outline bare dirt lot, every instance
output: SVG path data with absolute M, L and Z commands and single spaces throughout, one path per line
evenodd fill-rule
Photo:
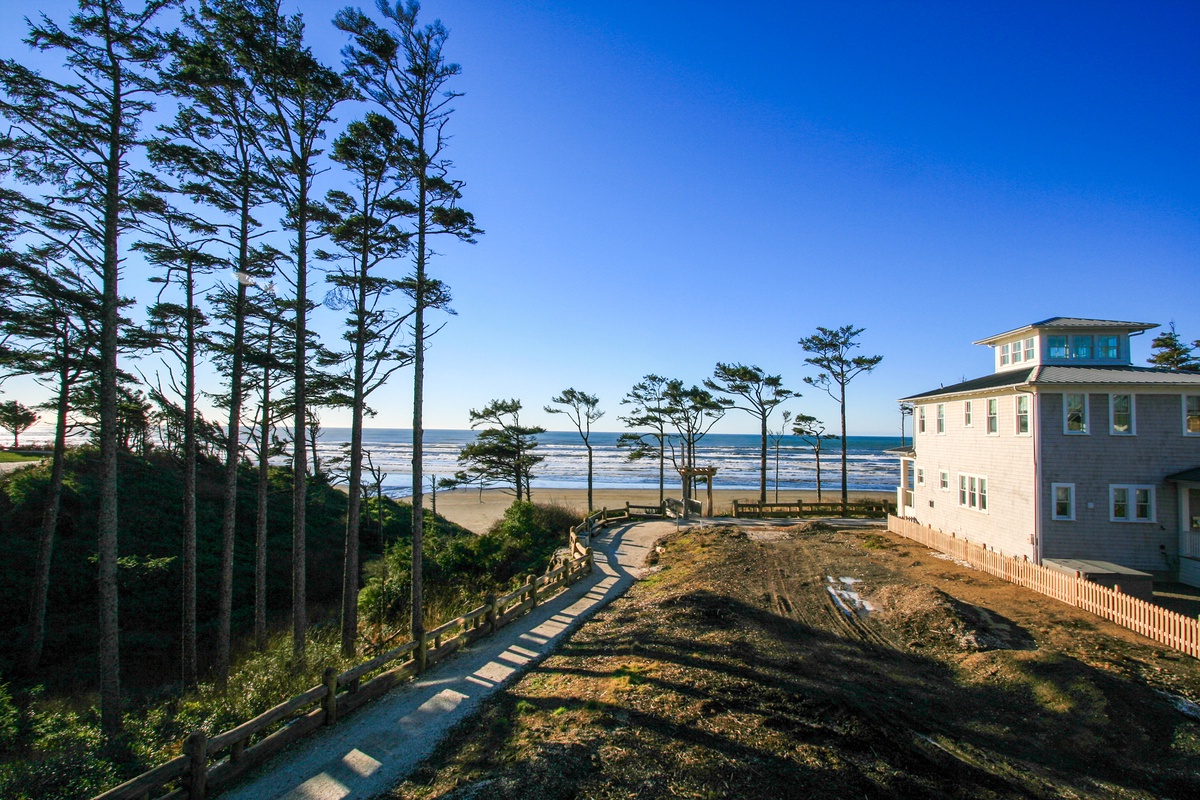
M 435 755 L 388 796 L 396 798 L 488 798 L 953 797 L 1200 797 L 1200 709 L 1186 702 L 1200 700 L 1200 664 L 1089 614 L 956 564 L 906 540 L 878 531 L 835 531 L 807 529 L 711 528 L 685 530 L 661 541 L 654 572 L 578 631 L 568 644 L 457 729 Z

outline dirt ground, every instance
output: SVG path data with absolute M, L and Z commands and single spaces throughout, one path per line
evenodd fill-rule
M 833 798 L 1200 797 L 1200 664 L 1104 620 L 957 564 L 917 545 L 879 530 L 835 531 L 818 526 L 685 529 L 659 542 L 652 574 L 580 629 L 564 647 L 457 729 L 430 760 L 387 796 L 394 798 Z

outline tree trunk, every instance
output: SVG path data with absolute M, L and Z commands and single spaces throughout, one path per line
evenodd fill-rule
M 39 534 L 38 555 L 34 575 L 34 583 L 30 606 L 29 629 L 29 647 L 25 661 L 26 670 L 32 676 L 40 662 L 44 641 L 45 625 L 52 558 L 64 480 L 67 420 L 69 405 L 70 372 L 69 353 L 64 341 L 59 372 L 59 391 L 56 403 L 56 426 L 50 484 L 47 502 Z
M 665 436 L 661 435 L 658 437 L 659 453 L 659 502 L 660 510 L 665 500 Z
M 768 444 L 767 415 L 764 413 L 761 418 L 761 440 L 760 463 L 760 503 L 767 503 L 767 458 Z
M 301 186 L 297 204 L 297 230 L 295 335 L 296 339 L 293 369 L 294 389 L 293 494 L 292 501 L 293 523 L 292 558 L 292 621 L 293 657 L 302 663 L 305 658 L 307 622 L 306 603 L 306 503 L 307 481 L 307 360 L 306 356 L 307 312 L 306 262 L 307 254 L 307 175 L 305 170 L 301 175 Z
M 341 636 L 341 652 L 344 657 L 353 657 L 356 652 L 358 625 L 357 602 L 359 587 L 359 545 L 361 502 L 363 418 L 366 321 L 366 289 L 368 258 L 364 241 L 357 279 L 356 316 L 350 464 L 342 601 Z
M 845 383 L 840 383 L 840 390 L 841 445 L 841 501 L 843 517 L 847 514 L 848 498 L 847 451 L 846 428 L 846 416 Z
M 225 457 L 218 622 L 217 679 L 222 685 L 226 682 L 230 667 L 233 570 L 237 509 L 238 459 L 240 451 L 240 422 L 242 401 L 243 353 L 247 291 L 247 286 L 238 280 L 234 320 L 234 331 L 230 383 L 230 403 Z M 249 213 L 249 185 L 245 182 L 242 189 L 239 240 L 239 271 L 246 272 L 248 268 Z
M 195 430 L 195 357 L 196 350 L 194 307 L 194 278 L 190 264 L 186 274 L 186 323 L 184 411 L 183 495 L 182 507 L 183 521 L 183 606 L 182 679 L 185 687 L 194 685 L 198 677 L 197 650 L 197 552 L 196 507 L 196 471 L 197 449 Z
M 820 459 L 821 453 L 821 449 L 819 445 L 814 449 L 816 464 L 817 502 L 822 502 L 821 463 Z
M 411 596 L 411 627 L 412 641 L 421 642 L 424 634 L 423 613 L 423 417 L 424 347 L 425 332 L 424 319 L 428 218 L 428 167 L 425 161 L 425 117 L 420 117 L 412 123 L 417 132 L 416 151 L 418 155 L 418 204 L 416 270 L 414 316 L 414 377 L 412 483 Z
M 593 448 L 585 438 L 585 445 L 587 449 L 588 461 L 588 491 L 587 498 L 589 515 L 593 509 Z
M 118 589 L 117 578 L 118 540 L 118 421 L 117 390 L 118 311 L 120 300 L 118 292 L 119 264 L 118 242 L 121 162 L 121 115 L 123 104 L 121 73 L 115 68 L 112 78 L 112 96 L 105 168 L 107 172 L 104 199 L 101 337 L 100 398 L 100 491 L 98 521 L 98 588 L 100 612 L 99 627 L 101 722 L 104 733 L 111 738 L 120 732 L 123 726 L 121 710 Z
M 267 646 L 266 583 L 269 476 L 269 456 L 271 423 L 270 402 L 270 364 L 272 356 L 274 331 L 272 323 L 268 323 L 267 347 L 263 370 L 262 403 L 257 490 L 256 540 L 255 547 L 255 601 L 254 632 L 256 648 L 261 651 Z

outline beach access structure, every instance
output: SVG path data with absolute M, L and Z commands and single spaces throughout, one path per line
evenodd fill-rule
M 295 742 L 328 725 L 410 679 L 464 647 L 497 631 L 594 570 L 594 557 L 590 542 L 591 533 L 630 518 L 629 507 L 619 512 L 598 512 L 570 531 L 565 561 L 542 576 L 529 576 L 525 583 L 503 596 L 489 595 L 484 604 L 423 634 L 418 641 L 408 641 L 343 672 L 327 667 L 321 683 L 232 729 L 211 737 L 200 731 L 191 732 L 183 741 L 183 754 L 93 798 L 98 800 L 204 800 L 208 792 L 228 785 Z
M 1119 587 L 1111 588 L 1087 580 L 1080 576 L 1057 571 L 1025 559 L 1006 555 L 979 543 L 902 518 L 888 515 L 889 531 L 946 554 L 974 568 L 1105 618 L 1162 644 L 1200 659 L 1200 620 L 1186 616 L 1122 592 Z

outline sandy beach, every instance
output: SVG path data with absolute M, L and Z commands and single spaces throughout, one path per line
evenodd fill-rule
M 446 518 L 474 532 L 483 533 L 495 522 L 512 503 L 513 495 L 498 489 L 487 489 L 480 493 L 478 489 L 460 489 L 451 491 L 438 491 L 436 500 L 437 512 Z M 595 508 L 623 508 L 626 502 L 634 504 L 657 505 L 659 496 L 657 489 L 595 489 L 593 495 Z M 587 508 L 587 489 L 559 489 L 534 487 L 533 500 L 538 503 L 551 503 L 563 505 L 584 513 Z M 714 510 L 718 515 L 730 508 L 733 500 L 757 501 L 757 492 L 750 490 L 714 489 Z M 779 492 L 779 502 L 792 502 L 799 499 L 805 502 L 817 502 L 816 491 L 792 491 Z M 894 499 L 894 492 L 866 491 L 850 491 L 850 500 L 865 500 Z M 840 490 L 833 489 L 822 492 L 822 500 L 827 502 L 840 500 Z M 775 502 L 773 490 L 768 490 L 768 502 Z M 666 496 L 673 496 L 669 488 Z M 706 500 L 701 489 L 701 500 Z M 679 494 L 676 486 L 674 497 Z M 430 499 L 426 494 L 427 505 Z

